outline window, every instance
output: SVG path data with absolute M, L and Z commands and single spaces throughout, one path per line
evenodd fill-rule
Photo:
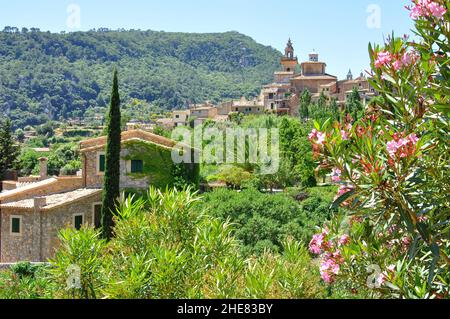
M 77 214 L 73 216 L 73 223 L 74 227 L 76 230 L 80 230 L 84 222 L 84 215 L 82 214 Z
M 269 99 L 273 99 L 274 98 L 274 94 L 273 93 L 269 93 Z
M 143 173 L 143 161 L 141 160 L 131 160 L 131 173 Z
M 103 173 L 105 172 L 105 168 L 106 160 L 105 154 L 99 154 L 98 157 L 98 173 Z
M 10 233 L 13 235 L 21 235 L 22 233 L 22 217 L 20 216 L 11 216 L 10 223 Z
M 174 116 L 178 119 L 181 117 L 178 115 Z
M 100 203 L 94 203 L 93 206 L 93 216 L 92 220 L 93 226 L 97 229 L 101 227 L 101 216 L 102 204 Z

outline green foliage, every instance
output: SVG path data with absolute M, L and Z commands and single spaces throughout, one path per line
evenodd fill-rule
M 350 115 L 356 120 L 361 117 L 361 113 L 363 110 L 363 104 L 362 104 L 360 95 L 358 90 L 355 86 L 352 91 L 350 95 L 347 100 L 347 102 L 345 106 L 345 113 Z
M 107 133 L 107 139 L 105 159 L 105 170 L 104 181 L 101 218 L 102 232 L 104 238 L 110 239 L 112 235 L 113 219 L 112 215 L 116 205 L 120 192 L 120 163 L 121 141 L 121 121 L 120 102 L 118 76 L 117 70 L 114 71 L 110 108 L 108 114 L 106 127 Z
M 36 128 L 36 133 L 41 136 L 43 136 L 47 138 L 54 136 L 55 132 L 54 133 L 55 126 L 54 128 L 54 123 L 50 121 L 47 122 L 37 127 Z
M 240 189 L 252 180 L 252 174 L 240 167 L 231 165 L 226 166 L 221 167 L 216 177 L 220 181 L 226 183 L 227 187 L 234 189 Z
M 306 242 L 310 240 L 316 226 L 321 225 L 330 215 L 329 210 L 324 211 L 326 205 L 330 206 L 331 201 L 321 200 L 322 194 L 312 195 L 319 203 L 315 206 L 296 202 L 294 198 L 283 194 L 265 194 L 253 189 L 248 189 L 240 192 L 224 189 L 219 189 L 205 195 L 205 199 L 201 206 L 202 210 L 206 211 L 211 215 L 224 221 L 229 220 L 236 225 L 235 235 L 242 243 L 242 249 L 245 254 L 261 254 L 266 249 L 273 251 L 279 251 L 282 247 L 282 243 L 286 236 L 292 236 L 297 240 Z
M 5 174 L 8 170 L 15 169 L 17 165 L 19 150 L 14 140 L 11 129 L 11 122 L 8 118 L 3 122 L 1 123 L 0 130 L 0 181 L 4 178 Z
M 32 174 L 35 174 L 39 173 L 39 159 L 41 156 L 41 154 L 33 150 L 28 148 L 24 148 L 21 152 L 19 158 L 20 175 L 24 176 L 28 176 Z
M 143 160 L 143 172 L 138 174 L 130 174 L 130 177 L 137 178 L 148 178 L 149 183 L 157 188 L 175 187 L 182 188 L 188 185 L 198 187 L 199 181 L 199 164 L 174 164 L 171 155 L 172 149 L 141 141 L 133 141 L 124 143 L 129 152 L 128 155 L 123 159 L 128 160 Z
M 308 119 L 310 116 L 309 111 L 310 105 L 311 107 L 312 98 L 311 94 L 307 88 L 306 90 L 304 90 L 300 98 L 300 104 L 299 108 L 300 116 L 302 119 Z
M 271 81 L 273 72 L 278 69 L 280 53 L 274 49 L 259 44 L 247 36 L 234 32 L 210 34 L 194 34 L 145 31 L 115 31 L 102 29 L 95 31 L 54 34 L 35 29 L 31 32 L 0 32 L 0 77 L 2 81 L 0 88 L 0 112 L 9 114 L 15 127 L 34 126 L 53 120 L 82 117 L 93 117 L 95 113 L 104 114 L 109 100 L 108 88 L 111 69 L 116 64 L 122 71 L 122 79 L 124 83 L 121 94 L 125 103 L 136 98 L 155 107 L 170 109 L 208 100 L 216 102 L 226 99 L 255 96 L 259 93 L 261 85 Z M 104 112 L 96 111 L 99 106 Z
M 101 240 L 98 233 L 88 228 L 65 230 L 61 232 L 62 245 L 52 262 L 51 278 L 56 285 L 55 296 L 62 298 L 157 299 L 206 298 L 320 298 L 324 296 L 324 286 L 320 284 L 320 278 L 317 270 L 311 271 L 311 259 L 307 251 L 302 245 L 291 238 L 281 241 L 283 254 L 276 254 L 265 252 L 261 258 L 244 259 L 239 250 L 239 243 L 233 236 L 233 226 L 229 223 L 203 213 L 197 206 L 201 199 L 188 188 L 182 191 L 172 190 L 160 191 L 151 187 L 144 198 L 123 198 L 118 208 L 114 232 L 115 236 L 109 243 Z M 67 288 L 67 272 L 73 264 L 81 268 L 81 289 Z
M 104 278 L 102 275 L 102 257 L 106 242 L 100 238 L 101 232 L 93 229 L 84 227 L 79 231 L 72 228 L 65 229 L 60 231 L 59 237 L 61 245 L 54 258 L 50 260 L 52 267 L 50 270 L 51 277 L 58 286 L 57 297 L 63 297 L 76 299 L 80 298 L 85 299 L 94 299 L 99 296 L 99 289 L 103 286 Z M 76 277 L 80 274 L 79 287 L 77 287 L 76 282 L 71 282 L 71 275 Z M 70 287 L 73 283 L 75 287 Z
M 81 168 L 81 163 L 79 151 L 79 147 L 77 143 L 65 143 L 61 144 L 52 146 L 51 151 L 48 155 L 48 174 L 50 175 L 71 174 L 73 175 L 77 170 Z
M 49 299 L 54 297 L 55 287 L 48 274 L 48 266 L 44 265 L 35 265 L 28 263 L 20 263 L 15 265 L 8 270 L 0 271 L 0 299 Z

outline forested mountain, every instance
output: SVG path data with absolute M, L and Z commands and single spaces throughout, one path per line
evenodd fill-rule
M 40 124 L 50 119 L 55 120 L 74 117 L 84 117 L 85 111 L 108 105 L 113 67 L 118 66 L 122 101 L 126 103 L 132 99 L 143 100 L 167 110 L 207 100 L 216 101 L 258 94 L 261 85 L 270 81 L 273 71 L 277 68 L 280 54 L 277 50 L 259 44 L 249 37 L 235 32 L 212 34 L 196 34 L 125 30 L 113 31 L 102 29 L 94 31 L 56 34 L 35 29 L 27 30 L 7 27 L 0 34 L 0 112 L 9 115 L 17 126 Z

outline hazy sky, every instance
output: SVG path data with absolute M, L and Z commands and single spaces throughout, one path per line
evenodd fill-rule
M 342 77 L 346 75 L 349 68 L 356 74 L 368 68 L 368 59 L 367 48 L 368 42 L 383 42 L 383 35 L 388 35 L 394 30 L 398 35 L 409 34 L 412 24 L 404 7 L 409 0 L 255 0 L 74 0 L 15 0 L 2 3 L 0 14 L 0 26 L 37 27 L 44 31 L 49 30 L 53 32 L 87 30 L 100 27 L 151 30 L 187 32 L 213 32 L 236 31 L 250 36 L 260 43 L 274 47 L 280 51 L 284 50 L 287 39 L 291 37 L 299 59 L 305 60 L 308 53 L 315 49 L 320 55 L 320 59 L 328 64 L 327 72 Z M 79 28 L 76 18 L 72 19 L 76 13 L 73 9 L 80 8 Z

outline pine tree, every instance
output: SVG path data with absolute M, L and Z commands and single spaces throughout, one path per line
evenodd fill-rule
M 9 170 L 16 169 L 17 165 L 19 149 L 17 145 L 15 144 L 11 130 L 11 121 L 7 118 L 1 126 L 0 131 L 0 180 L 3 180 L 7 171 Z
M 106 127 L 107 131 L 107 140 L 105 160 L 105 170 L 104 181 L 102 215 L 101 213 L 102 234 L 105 239 L 112 239 L 113 217 L 113 213 L 116 207 L 117 201 L 120 195 L 120 162 L 121 140 L 121 123 L 120 100 L 118 85 L 118 77 L 117 70 L 115 70 L 114 75 L 111 99 L 110 107 L 107 119 L 107 123 Z

